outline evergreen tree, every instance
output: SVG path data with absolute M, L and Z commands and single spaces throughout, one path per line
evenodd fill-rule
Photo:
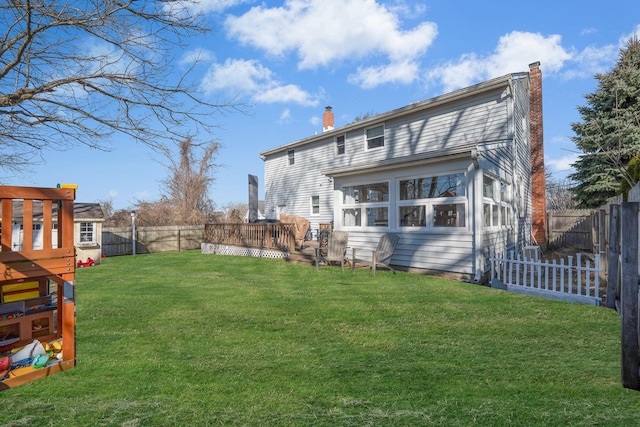
M 623 180 L 621 184 L 621 192 L 626 195 L 631 189 L 634 183 L 640 182 L 640 154 L 638 154 L 629 162 L 627 170 L 628 175 L 632 180 L 631 184 L 627 180 Z
M 620 193 L 621 182 L 625 181 L 631 187 L 637 182 L 628 172 L 628 162 L 640 152 L 640 42 L 637 37 L 632 37 L 620 52 L 618 61 L 612 70 L 604 74 L 597 74 L 598 86 L 596 91 L 585 96 L 588 105 L 577 108 L 583 121 L 571 124 L 575 135 L 572 139 L 583 153 L 573 165 L 576 172 L 570 175 L 571 179 L 579 184 L 572 189 L 581 208 L 595 208 L 603 205 L 612 197 Z

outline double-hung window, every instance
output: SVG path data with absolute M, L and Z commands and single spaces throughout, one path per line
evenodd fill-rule
M 365 129 L 366 139 L 366 145 L 367 149 L 371 149 L 385 146 L 384 145 L 384 125 L 380 125 L 378 126 Z
M 317 195 L 313 196 L 311 196 L 311 215 L 319 215 L 320 211 L 320 197 Z
M 344 227 L 388 227 L 389 223 L 389 182 L 379 182 L 376 183 L 347 186 L 342 188 L 343 198 L 342 221 Z
M 345 135 L 338 135 L 340 136 L 336 136 L 335 141 L 336 149 L 336 153 L 337 155 L 341 155 L 345 154 Z
M 91 243 L 95 242 L 94 235 L 94 222 L 80 222 L 80 243 Z
M 399 227 L 410 227 L 422 229 L 444 227 L 466 227 L 466 182 L 464 172 L 445 175 L 424 176 L 407 179 L 400 179 L 399 184 L 398 211 Z
M 295 163 L 295 151 L 292 149 L 287 151 L 288 161 L 288 165 L 294 165 Z

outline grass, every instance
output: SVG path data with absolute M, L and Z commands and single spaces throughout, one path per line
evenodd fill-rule
M 508 293 L 475 285 L 424 276 L 379 271 L 375 279 L 365 270 L 341 273 L 339 268 L 325 267 L 317 274 L 313 267 L 275 260 L 207 255 L 192 251 L 104 259 L 102 266 L 77 270 L 77 367 L 72 370 L 0 393 L 0 426 L 236 426 L 403 426 L 412 425 L 480 426 L 640 425 L 640 394 L 620 386 L 620 319 L 613 310 Z

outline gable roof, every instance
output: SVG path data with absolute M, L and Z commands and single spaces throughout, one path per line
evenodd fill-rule
M 519 73 L 512 73 L 483 82 L 445 94 L 421 101 L 412 103 L 406 106 L 359 121 L 305 138 L 261 152 L 260 157 L 264 159 L 267 156 L 324 139 L 333 134 L 341 134 L 351 130 L 363 128 L 408 114 L 430 109 L 449 103 L 474 96 L 508 86 L 512 79 L 528 78 L 529 73 L 525 72 Z
M 104 214 L 101 205 L 98 203 L 88 203 L 74 202 L 74 221 L 83 220 L 104 221 Z M 16 219 L 21 220 L 23 216 L 23 201 L 15 201 L 13 204 L 13 218 Z M 36 221 L 40 220 L 41 221 L 43 217 L 42 203 L 34 202 L 33 205 L 33 217 Z M 57 219 L 57 206 L 54 202 L 53 209 L 53 217 Z M 0 216 L 2 213 L 2 207 L 0 203 Z

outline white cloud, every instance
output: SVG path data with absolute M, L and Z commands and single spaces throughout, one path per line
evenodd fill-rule
M 251 2 L 254 0 L 199 0 L 197 1 L 178 1 L 168 2 L 164 4 L 164 10 L 175 15 L 181 14 L 185 11 L 189 11 L 193 13 L 219 13 L 238 5 L 245 3 Z
M 639 24 L 628 34 L 623 36 L 619 39 L 618 46 L 620 48 L 624 48 L 629 40 L 630 39 L 635 36 L 636 37 L 640 39 L 640 24 Z
M 357 73 L 353 74 L 349 76 L 349 82 L 356 84 L 365 89 L 373 88 L 382 83 L 394 83 L 407 84 L 412 82 L 417 78 L 419 67 L 417 63 L 407 62 L 399 62 L 383 66 L 358 68 Z
M 511 72 L 528 71 L 528 64 L 533 62 L 540 61 L 543 72 L 551 74 L 559 72 L 562 68 L 572 57 L 572 53 L 561 46 L 561 35 L 544 36 L 538 33 L 532 33 L 515 31 L 501 37 L 493 53 L 484 57 L 474 54 L 466 54 L 455 60 L 436 68 L 428 75 L 428 79 L 440 83 L 447 92 L 480 81 L 500 76 Z
M 307 106 L 316 106 L 319 102 L 318 97 L 311 94 L 292 84 L 285 85 L 280 83 L 271 71 L 256 60 L 227 59 L 223 64 L 213 63 L 203 78 L 201 85 L 206 94 L 210 94 L 219 91 L 225 91 L 234 95 L 241 94 L 251 97 L 255 102 L 268 103 L 291 102 Z
M 310 123 L 315 127 L 322 125 L 322 118 L 318 116 L 312 116 L 310 120 Z
M 211 62 L 216 60 L 215 53 L 211 51 L 204 48 L 198 48 L 190 51 L 185 52 L 180 60 L 180 64 L 189 66 L 195 63 Z
M 373 86 L 389 81 L 407 81 L 408 77 L 400 77 L 398 68 L 403 64 L 413 64 L 429 47 L 437 35 L 437 26 L 431 22 L 424 22 L 409 30 L 403 29 L 396 13 L 372 0 L 287 0 L 282 7 L 257 6 L 240 16 L 229 16 L 225 23 L 229 35 L 242 43 L 264 51 L 277 58 L 293 51 L 298 55 L 298 69 L 314 69 L 345 61 L 363 61 L 362 70 L 365 75 L 354 80 Z
M 601 73 L 605 72 L 615 63 L 618 52 L 618 48 L 613 45 L 606 45 L 601 47 L 593 46 L 588 46 L 581 51 L 574 54 L 572 61 L 575 65 L 563 73 L 564 79 L 581 78 L 591 78 L 597 73 Z
M 558 173 L 572 171 L 573 169 L 571 165 L 577 161 L 579 155 L 576 153 L 572 153 L 559 158 L 550 158 L 545 156 L 545 166 L 550 172 L 554 173 Z
M 314 98 L 308 93 L 295 85 L 289 84 L 287 85 L 276 85 L 270 88 L 266 87 L 258 91 L 256 91 L 253 97 L 257 102 L 266 103 L 293 103 L 308 106 L 314 106 L 318 105 L 318 100 Z
M 279 122 L 282 123 L 289 123 L 291 119 L 291 113 L 290 109 L 284 109 L 281 114 L 279 118 Z

